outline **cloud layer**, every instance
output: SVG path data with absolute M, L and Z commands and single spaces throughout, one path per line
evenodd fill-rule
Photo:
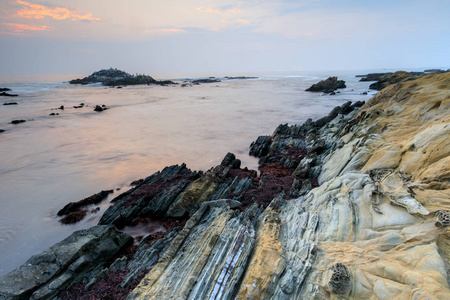
M 0 5 L 0 13 L 3 21 L 0 25 L 0 38 L 9 39 L 8 47 L 0 48 L 0 54 L 30 55 L 30 44 L 47 49 L 41 59 L 45 59 L 47 51 L 50 57 L 58 57 L 59 50 L 73 53 L 65 58 L 74 62 L 65 64 L 66 68 L 88 69 L 81 61 L 89 61 L 110 66 L 121 60 L 124 53 L 136 53 L 132 57 L 146 59 L 136 64 L 140 73 L 154 68 L 159 72 L 169 72 L 190 69 L 199 71 L 230 70 L 263 70 L 355 68 L 375 68 L 411 66 L 431 66 L 446 61 L 445 49 L 450 45 L 450 23 L 447 13 L 450 9 L 450 2 L 443 0 L 385 0 L 373 1 L 345 0 L 341 1 L 325 0 L 208 0 L 174 0 L 170 1 L 148 0 L 129 0 L 125 1 L 93 0 L 4 0 Z M 78 46 L 70 48 L 73 43 Z

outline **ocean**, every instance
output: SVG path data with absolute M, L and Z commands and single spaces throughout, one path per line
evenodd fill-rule
M 64 238 L 74 231 L 95 225 L 111 199 L 130 188 L 130 183 L 137 179 L 144 178 L 169 165 L 185 163 L 192 170 L 206 170 L 217 165 L 228 152 L 233 152 L 248 168 L 257 169 L 257 159 L 248 155 L 249 145 L 260 135 L 270 135 L 279 124 L 301 124 L 309 118 L 317 119 L 326 115 L 335 107 L 349 101 L 366 101 L 376 93 L 372 91 L 365 95 L 371 82 L 360 82 L 355 74 L 365 74 L 370 71 L 348 72 L 323 72 L 312 74 L 250 74 L 258 79 L 225 80 L 221 82 L 181 87 L 181 84 L 170 86 L 128 86 L 119 89 L 97 85 L 70 85 L 66 81 L 82 76 L 52 76 L 0 77 L 0 87 L 7 87 L 19 97 L 0 97 L 0 129 L 6 130 L 0 134 L 0 266 L 0 277 L 23 263 L 30 257 Z M 77 201 L 109 188 L 115 191 L 110 197 L 99 205 L 100 211 L 74 225 L 62 225 L 55 214 L 67 203 Z M 347 88 L 335 95 L 305 92 L 306 88 L 330 75 L 346 81 Z M 109 110 L 94 112 L 95 105 L 105 105 Z M 12 120 L 27 120 L 14 126 Z M 9 102 L 17 102 L 17 105 L 1 105 Z

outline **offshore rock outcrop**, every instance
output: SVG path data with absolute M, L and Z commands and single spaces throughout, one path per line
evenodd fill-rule
M 166 230 L 148 234 L 106 263 L 100 263 L 102 272 L 87 272 L 57 296 L 63 299 L 78 299 L 92 296 L 115 274 L 119 274 L 110 288 L 116 292 L 114 299 L 243 299 L 450 299 L 449 277 L 450 267 L 450 212 L 448 208 L 450 201 L 450 73 L 444 73 L 390 85 L 366 103 L 347 103 L 334 109 L 328 116 L 315 121 L 309 120 L 302 125 L 280 125 L 271 136 L 261 136 L 251 146 L 251 154 L 260 158 L 260 174 L 240 168 L 240 161 L 231 153 L 227 154 L 221 164 L 204 173 L 191 171 L 183 165 L 169 167 L 148 177 L 131 190 L 116 198 L 99 223 L 122 227 L 144 222 L 161 222 Z M 10 277 L 17 269 L 0 280 Z M 59 286 L 48 281 L 46 285 Z
M 306 91 L 315 92 L 334 93 L 333 92 L 338 89 L 346 88 L 345 81 L 341 80 L 338 80 L 338 78 L 334 76 L 335 77 L 330 77 L 315 84 L 313 84 L 310 88 L 306 89 Z
M 141 74 L 140 76 L 139 74 L 133 75 L 128 73 L 117 69 L 109 68 L 111 69 L 104 69 L 95 72 L 88 76 L 81 79 L 74 79 L 68 82 L 71 84 L 80 84 L 84 85 L 94 83 L 101 83 L 106 86 L 134 85 L 147 84 L 156 84 L 161 85 L 172 84 L 176 84 L 171 81 L 160 81 L 156 80 L 150 76 Z

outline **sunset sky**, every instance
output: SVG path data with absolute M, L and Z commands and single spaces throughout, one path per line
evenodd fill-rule
M 450 1 L 444 0 L 276 0 L 269 1 L 259 0 L 83 0 L 2 0 L 0 4 L 0 74 L 6 75 L 23 74 L 89 74 L 101 68 L 117 67 L 131 73 L 162 74 L 188 74 L 199 73 L 219 75 L 243 72 L 373 69 L 393 68 L 450 67 L 449 51 L 450 47 Z

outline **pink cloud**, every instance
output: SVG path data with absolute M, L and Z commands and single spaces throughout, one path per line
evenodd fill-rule
M 38 26 L 34 25 L 21 24 L 17 23 L 2 23 L 4 24 L 10 28 L 11 32 L 7 32 L 7 34 L 21 34 L 26 31 L 50 31 L 54 29 L 54 27 L 50 27 L 45 25 Z
M 18 16 L 26 18 L 41 19 L 45 17 L 50 17 L 54 19 L 59 20 L 70 19 L 74 21 L 82 20 L 95 21 L 100 21 L 100 19 L 95 17 L 91 14 L 79 14 L 78 12 L 70 10 L 66 8 L 60 7 L 50 8 L 46 6 L 32 3 L 20 0 L 17 0 L 17 2 L 25 7 L 18 11 L 17 14 Z

